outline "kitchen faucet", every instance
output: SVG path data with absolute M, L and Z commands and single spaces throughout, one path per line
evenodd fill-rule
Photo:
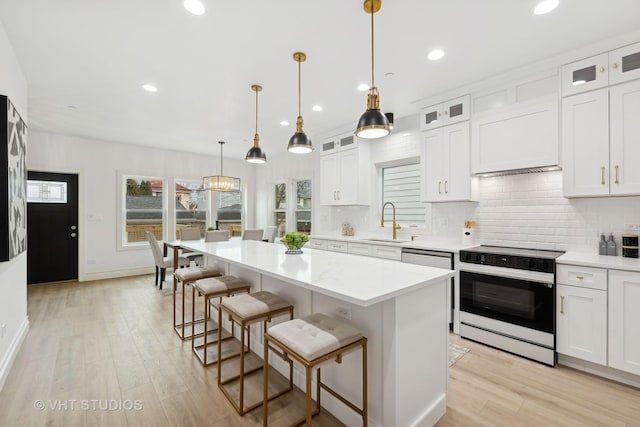
M 382 210 L 381 227 L 384 227 L 384 209 L 387 205 L 391 205 L 392 209 L 393 209 L 392 228 L 393 230 L 392 237 L 394 240 L 397 239 L 397 230 L 401 228 L 401 226 L 396 223 L 396 210 L 395 205 L 391 202 L 387 202 L 383 204 Z

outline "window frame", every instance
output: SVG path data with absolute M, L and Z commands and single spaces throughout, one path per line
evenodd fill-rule
M 199 189 L 191 191 L 198 193 L 202 192 L 204 199 L 203 201 L 204 207 L 200 209 L 192 210 L 187 209 L 187 211 L 196 212 L 200 212 L 204 211 L 205 215 L 204 228 L 202 235 L 203 238 L 207 229 L 210 225 L 211 215 L 211 205 L 207 190 L 204 191 L 202 179 L 174 178 L 173 193 L 173 200 L 178 200 L 178 195 L 176 189 L 177 184 L 184 186 L 183 183 L 192 184 L 199 184 Z M 176 209 L 175 204 L 172 204 L 173 213 L 173 231 L 176 235 L 176 239 L 179 239 L 178 220 L 178 209 Z
M 117 226 L 118 227 L 117 240 L 118 250 L 136 250 L 148 248 L 148 241 L 146 240 L 135 242 L 128 242 L 127 231 L 127 210 L 126 206 L 127 186 L 127 179 L 153 180 L 162 182 L 162 207 L 160 210 L 162 217 L 162 237 L 159 241 L 163 242 L 166 240 L 168 231 L 168 211 L 167 206 L 168 196 L 167 186 L 168 178 L 162 177 L 152 175 L 118 172 L 118 178 L 119 184 Z

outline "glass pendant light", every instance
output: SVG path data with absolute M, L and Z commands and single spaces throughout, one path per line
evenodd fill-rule
M 365 0 L 364 5 L 364 11 L 371 14 L 371 84 L 367 98 L 367 109 L 364 114 L 360 117 L 355 134 L 360 138 L 373 139 L 384 137 L 390 133 L 389 122 L 386 116 L 380 111 L 378 90 L 375 86 L 374 77 L 374 14 L 380 10 L 381 6 L 381 0 Z
M 312 143 L 308 136 L 304 133 L 303 126 L 303 119 L 301 115 L 301 62 L 306 61 L 306 54 L 302 52 L 295 52 L 293 55 L 294 60 L 298 63 L 298 116 L 296 122 L 296 131 L 289 141 L 287 149 L 289 152 L 299 154 L 305 154 L 310 152 L 313 150 Z
M 223 169 L 222 148 L 225 143 L 224 141 L 219 141 L 220 147 L 220 162 L 221 168 L 220 175 L 210 176 L 203 178 L 203 186 L 205 190 L 224 192 L 239 191 L 240 189 L 240 179 L 223 175 Z
M 266 155 L 259 145 L 258 122 L 258 92 L 262 90 L 262 86 L 254 84 L 251 88 L 256 94 L 256 129 L 254 137 L 254 144 L 252 148 L 247 152 L 245 159 L 248 162 L 253 163 L 262 164 L 266 163 Z

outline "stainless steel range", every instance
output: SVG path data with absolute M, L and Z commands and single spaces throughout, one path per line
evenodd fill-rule
M 556 365 L 555 340 L 555 259 L 564 252 L 490 246 L 480 246 L 460 251 L 460 336 L 535 360 L 551 366 Z

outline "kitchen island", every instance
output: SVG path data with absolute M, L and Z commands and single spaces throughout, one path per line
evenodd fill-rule
M 446 303 L 446 286 L 453 275 L 453 271 L 347 254 L 305 248 L 303 254 L 286 255 L 284 245 L 262 242 L 237 240 L 225 242 L 206 243 L 194 241 L 182 242 L 181 246 L 205 254 L 209 264 L 217 263 L 220 268 L 253 284 L 255 290 L 268 290 L 294 303 L 296 318 L 315 312 L 346 318 L 368 338 L 369 422 L 371 426 L 393 426 L 434 425 L 446 410 L 446 394 L 448 371 L 448 341 Z M 344 358 L 343 364 L 333 364 L 323 367 L 323 379 L 357 403 L 361 400 L 360 385 L 360 356 L 355 353 Z M 360 418 L 330 395 L 322 395 L 323 406 L 347 425 L 360 425 Z M 261 331 L 254 327 L 252 340 L 254 352 L 261 355 Z M 271 359 L 276 369 L 286 373 L 286 365 L 275 357 Z M 294 377 L 298 386 L 302 377 L 297 373 Z

